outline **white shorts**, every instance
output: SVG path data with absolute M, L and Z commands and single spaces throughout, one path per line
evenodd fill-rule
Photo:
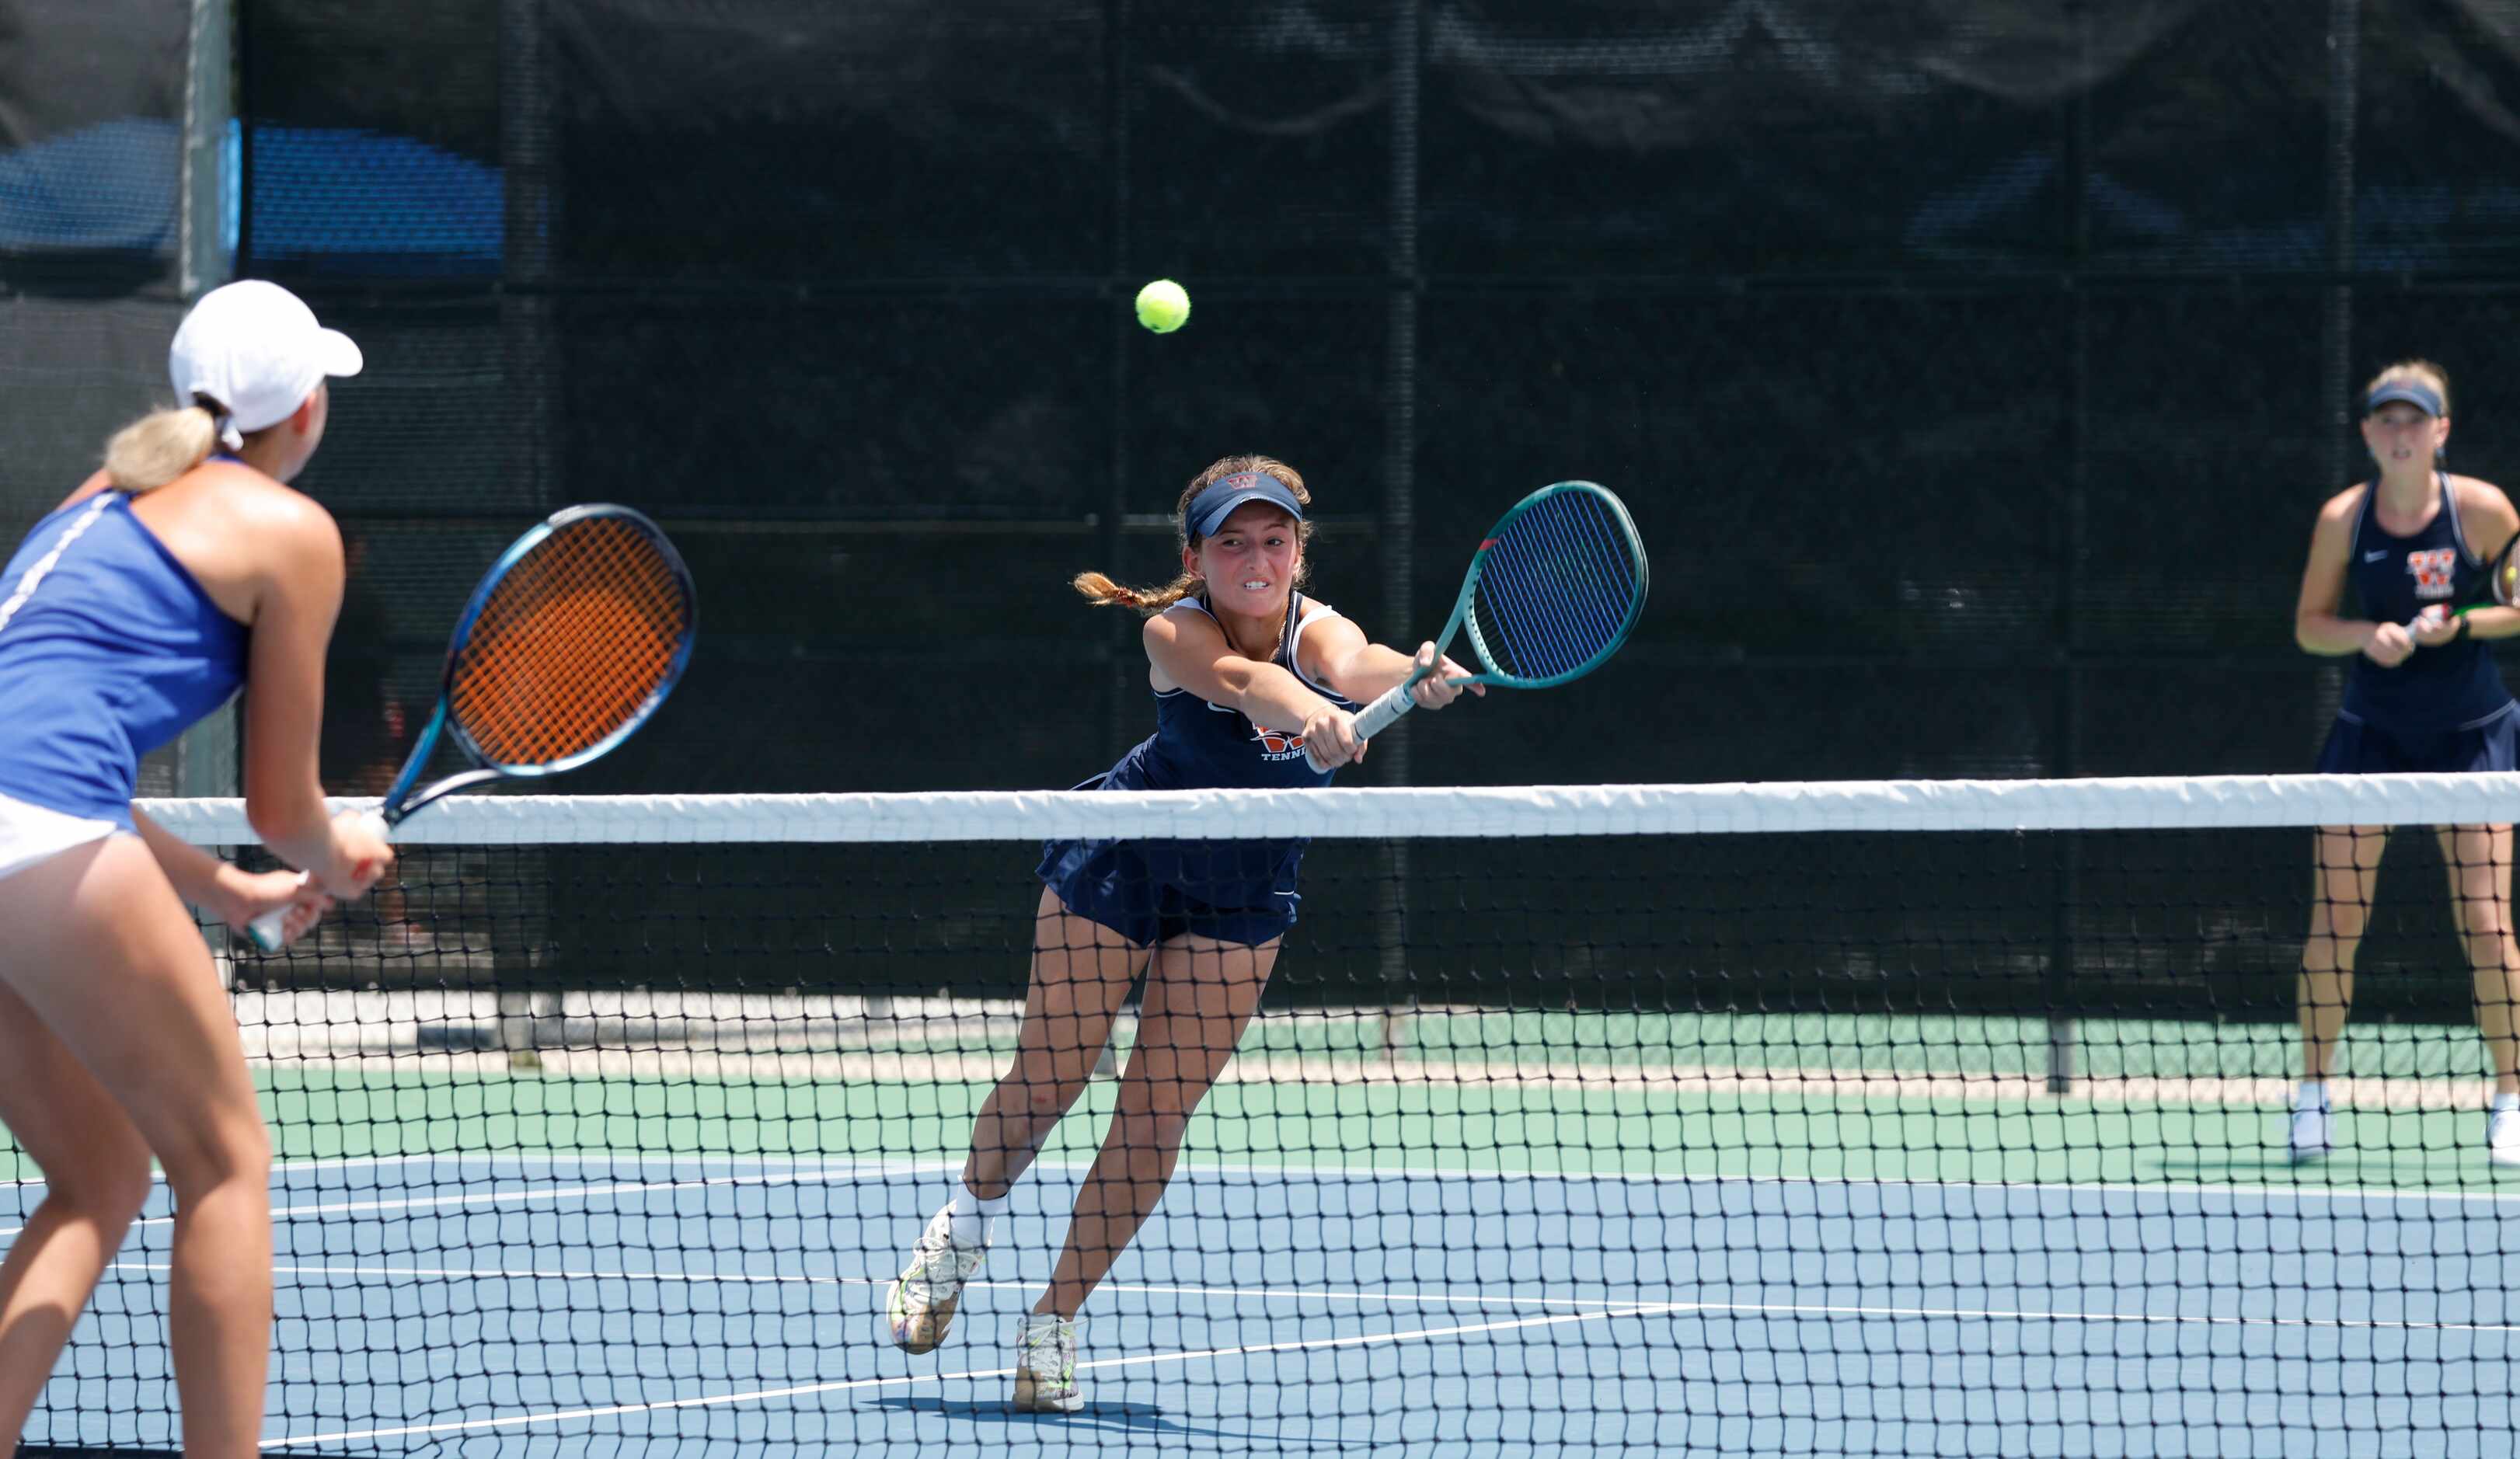
M 0 794 L 0 879 L 65 852 L 121 831 L 122 827 L 111 820 L 78 818 Z

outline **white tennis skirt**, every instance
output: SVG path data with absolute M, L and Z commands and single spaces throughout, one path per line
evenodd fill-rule
M 0 878 L 4 878 L 73 848 L 115 834 L 121 827 L 112 820 L 78 818 L 0 794 Z

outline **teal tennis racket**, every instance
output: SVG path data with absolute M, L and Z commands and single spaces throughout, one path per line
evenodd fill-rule
M 1533 690 L 1562 685 L 1594 671 L 1617 652 L 1641 615 L 1648 589 L 1647 554 L 1629 513 L 1617 496 L 1596 483 L 1569 480 L 1545 487 L 1517 503 L 1482 540 L 1472 557 L 1450 619 L 1436 644 L 1439 659 L 1464 630 L 1481 671 L 1455 682 Z M 1408 689 L 1433 670 L 1421 669 L 1357 714 L 1355 731 L 1370 740 L 1415 707 Z

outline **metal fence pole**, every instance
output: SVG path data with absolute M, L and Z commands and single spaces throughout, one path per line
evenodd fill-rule
M 1419 110 L 1424 17 L 1422 0 L 1398 0 L 1393 22 L 1391 65 L 1392 130 L 1390 226 L 1387 252 L 1387 325 L 1385 389 L 1384 500 L 1377 532 L 1383 592 L 1381 607 L 1385 633 L 1410 633 L 1415 584 L 1414 556 L 1418 335 L 1420 287 L 1418 246 Z M 1411 848 L 1397 837 L 1383 845 L 1377 899 L 1379 971 L 1386 995 L 1383 1040 L 1386 1053 L 1395 1048 L 1416 996 L 1410 977 L 1408 886 Z M 1394 735 L 1373 755 L 1387 785 L 1413 783 L 1410 735 Z
M 178 220 L 180 289 L 187 304 L 234 277 L 234 243 L 226 224 L 231 206 L 241 208 L 240 178 L 230 173 L 228 139 L 235 117 L 233 0 L 192 0 Z M 238 793 L 240 771 L 239 714 L 233 701 L 198 722 L 180 737 L 174 750 L 175 792 L 184 796 L 231 796 Z

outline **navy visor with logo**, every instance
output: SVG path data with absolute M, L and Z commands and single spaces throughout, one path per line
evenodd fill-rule
M 2367 396 L 2364 415 L 2374 414 L 2383 405 L 2391 403 L 2407 403 L 2415 406 L 2430 416 L 2439 419 L 2446 415 L 2438 392 L 2418 381 L 2404 378 L 2387 382 Z
M 1266 501 L 1282 508 L 1298 521 L 1304 519 L 1302 507 L 1289 485 L 1273 474 L 1260 471 L 1245 471 L 1224 476 L 1200 491 L 1191 502 L 1185 515 L 1189 535 L 1193 538 L 1211 537 L 1239 507 L 1255 501 Z

